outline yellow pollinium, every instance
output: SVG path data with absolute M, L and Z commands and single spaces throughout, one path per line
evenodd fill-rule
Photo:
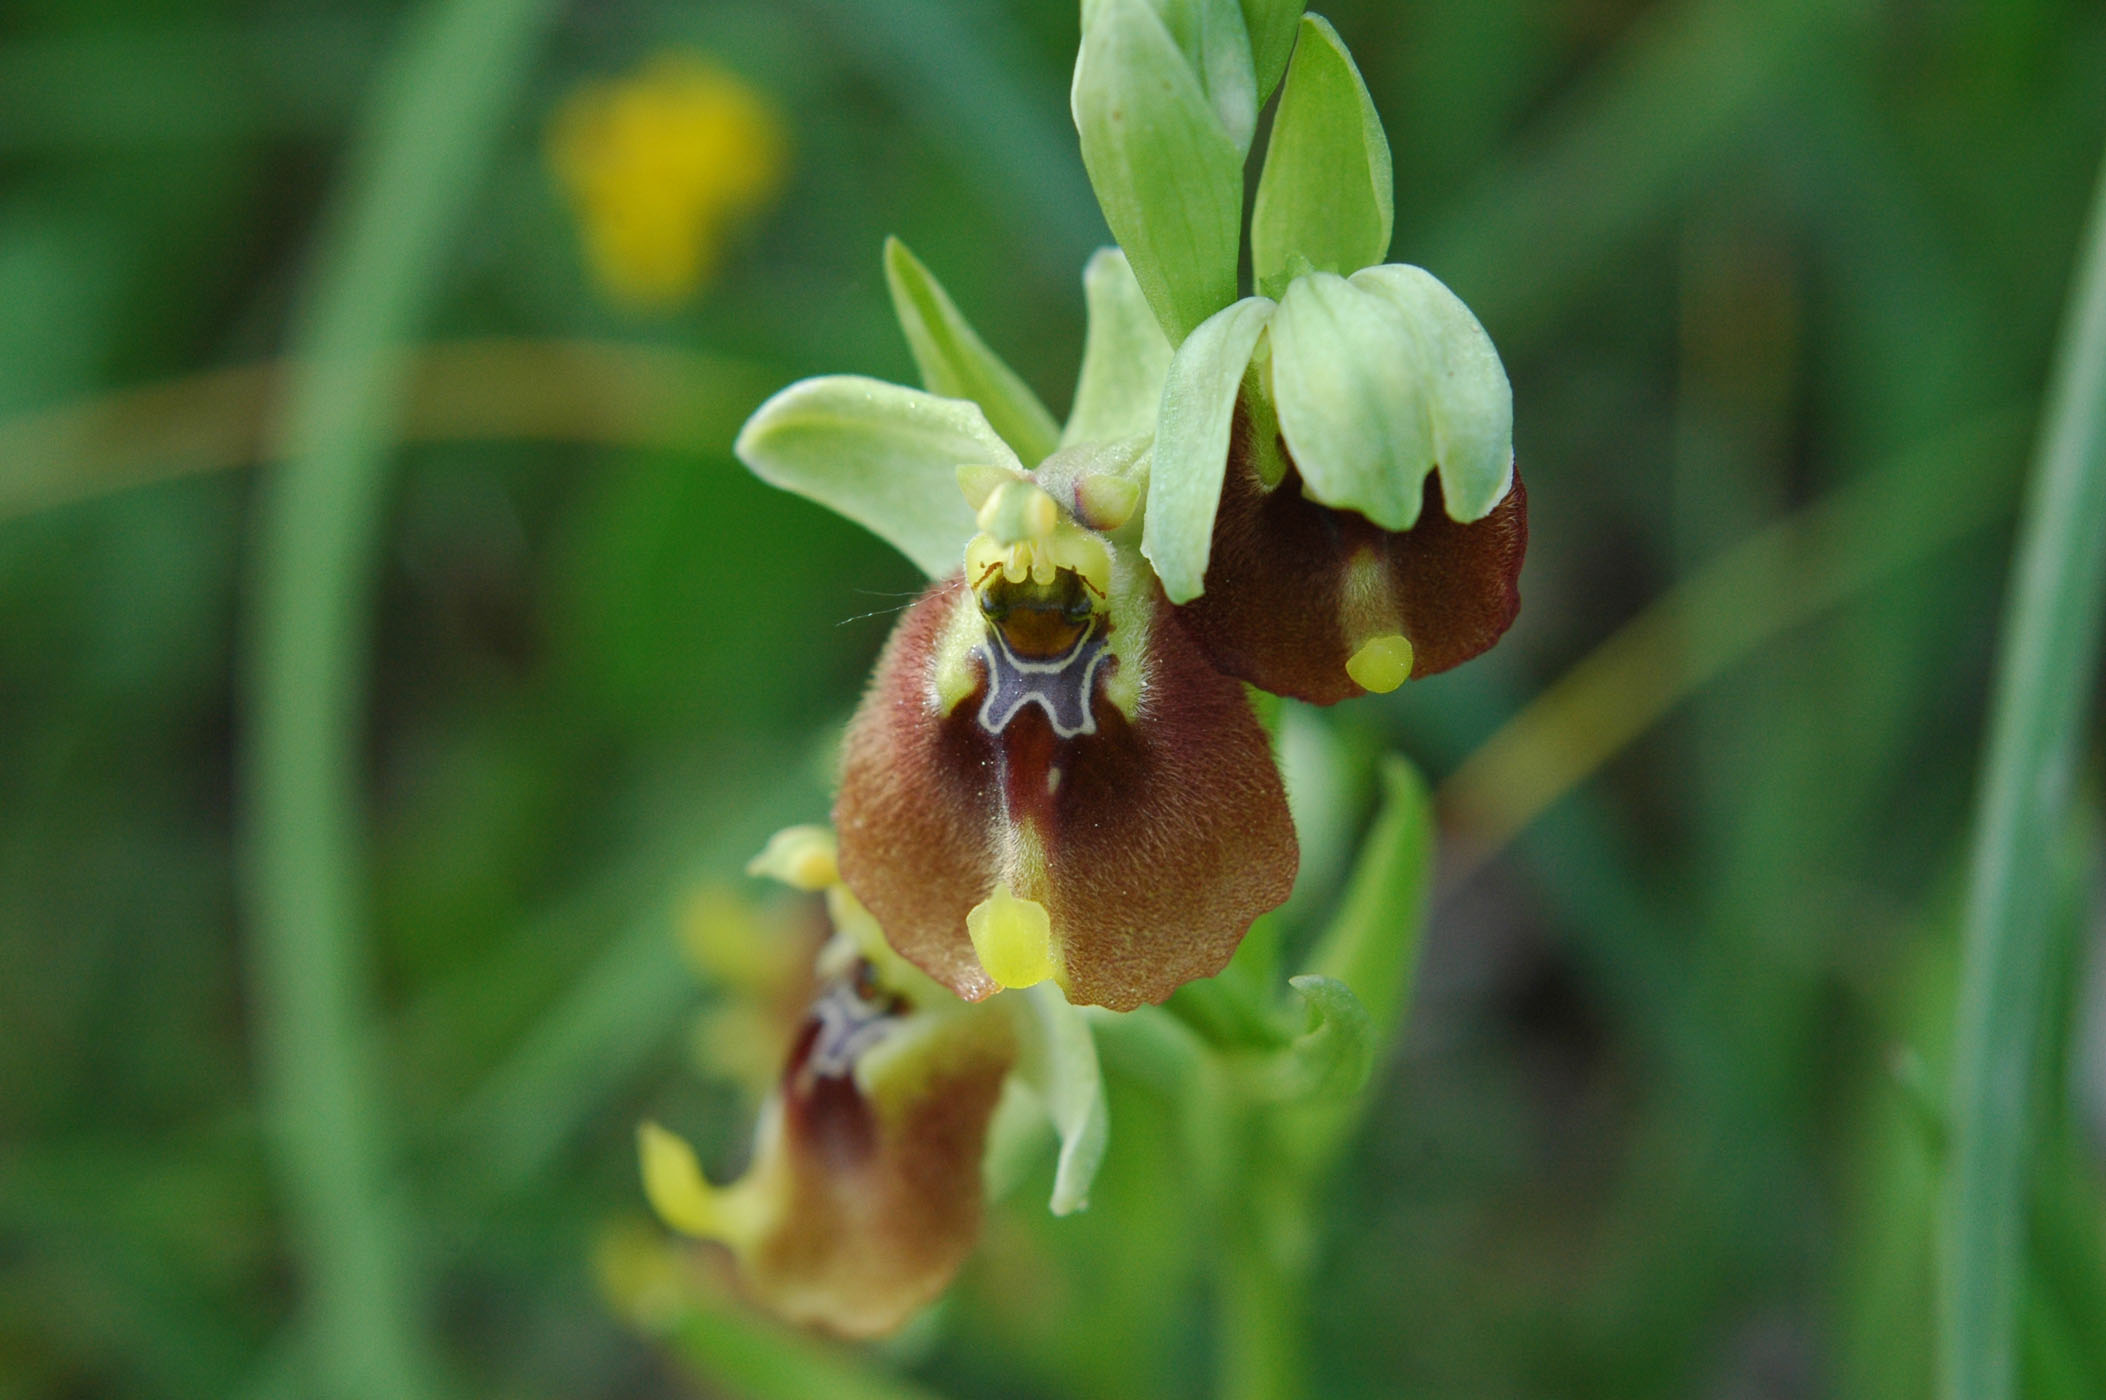
M 822 891 L 839 882 L 834 833 L 822 825 L 801 825 L 783 829 L 772 836 L 762 851 L 747 864 L 746 873 L 751 876 L 772 878 L 795 889 L 810 892 Z
M 1346 672 L 1354 682 L 1369 692 L 1388 693 L 1399 687 L 1411 674 L 1414 657 L 1413 646 L 1406 637 L 1393 633 L 1373 637 L 1362 644 L 1346 661 Z
M 967 914 L 967 929 L 976 953 L 987 974 L 1003 988 L 1024 988 L 1055 977 L 1057 972 L 1051 941 L 1050 915 L 1042 904 L 1015 896 L 1006 882 Z
M 1060 571 L 1073 571 L 1101 599 L 1110 587 L 1110 555 L 1102 539 L 1076 523 L 1042 487 L 1025 478 L 1004 476 L 988 490 L 984 478 L 960 474 L 969 499 L 980 489 L 988 491 L 976 510 L 980 533 L 966 546 L 967 580 L 976 588 L 997 573 L 1013 585 L 1029 581 L 1044 587 L 1052 584 Z

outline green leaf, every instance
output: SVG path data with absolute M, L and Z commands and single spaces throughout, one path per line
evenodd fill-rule
M 1380 762 L 1383 806 L 1366 839 L 1340 911 L 1315 948 L 1310 971 L 1354 988 L 1369 1017 L 1379 1046 L 1392 1042 L 1409 1003 L 1430 891 L 1434 824 L 1430 794 L 1415 767 L 1393 754 Z
M 1089 1190 L 1105 1153 L 1109 1130 L 1103 1081 L 1092 1030 L 1081 1008 L 1070 1005 L 1057 987 L 1045 982 L 1021 992 L 1027 1009 L 1019 1075 L 1039 1097 L 1061 1142 L 1049 1207 L 1054 1215 L 1066 1215 L 1087 1207 Z
M 1951 1094 L 1952 1157 L 1941 1214 L 1940 1393 L 1950 1400 L 2005 1400 L 2016 1393 L 2017 1324 L 2034 1113 L 2051 979 L 2053 838 L 2069 808 L 2071 776 L 2081 768 L 2106 610 L 2106 377 L 2106 170 L 2096 186 L 2083 259 L 2070 296 L 2012 573 L 2005 632 L 1999 655 L 1971 859 Z
M 1513 471 L 1511 388 L 1498 353 L 1484 327 L 1457 296 L 1422 267 L 1391 264 L 1363 269 L 1348 280 L 1354 286 L 1381 296 L 1402 311 L 1418 338 L 1426 373 L 1424 387 L 1433 435 L 1434 458 L 1441 476 L 1446 514 L 1460 522 L 1481 519 L 1504 498 L 1511 486 Z
M 885 272 L 894 308 L 928 391 L 947 398 L 967 399 L 979 405 L 991 425 L 1024 463 L 1035 464 L 1055 450 L 1060 432 L 1051 414 L 1025 382 L 981 339 L 928 269 L 895 237 L 887 237 L 884 249 Z
M 975 404 L 858 376 L 828 376 L 793 383 L 765 402 L 746 423 L 734 447 L 738 456 L 760 479 L 813 500 L 868 528 L 904 553 L 933 578 L 961 568 L 962 550 L 977 526 L 957 484 L 959 465 L 985 464 L 1021 472 L 1021 464 Z
M 1292 281 L 1272 322 L 1273 386 L 1281 431 L 1311 498 L 1334 508 L 1357 510 L 1383 529 L 1405 530 L 1418 520 L 1424 477 L 1436 463 L 1433 432 L 1425 391 L 1433 375 L 1421 339 L 1393 302 L 1331 273 L 1315 272 Z
M 1164 382 L 1141 550 L 1154 567 L 1170 600 L 1184 603 L 1202 593 L 1214 522 L 1223 485 L 1235 404 L 1254 350 L 1276 311 L 1275 303 L 1255 296 L 1235 303 L 1201 324 L 1177 351 Z
M 1376 1034 L 1369 1013 L 1349 986 L 1335 979 L 1311 973 L 1291 978 L 1289 984 L 1304 999 L 1309 1012 L 1307 1028 L 1272 1062 L 1269 1089 L 1275 1096 L 1286 1099 L 1348 1101 L 1365 1086 L 1373 1068 Z
M 1174 353 L 1120 249 L 1103 247 L 1092 256 L 1084 271 L 1087 330 L 1073 408 L 1059 442 L 1064 447 L 1077 442 L 1107 442 L 1155 431 L 1162 386 Z
M 1135 278 L 1173 344 L 1200 323 L 1234 300 L 1241 229 L 1243 148 L 1221 121 L 1176 40 L 1147 0 L 1095 0 L 1087 10 L 1070 100 L 1086 168 L 1111 231 L 1130 259 Z
M 1294 47 L 1304 5 L 1303 0 L 1242 0 L 1241 6 L 1251 46 L 1257 101 L 1261 108 L 1287 69 Z
M 1335 30 L 1321 16 L 1304 17 L 1271 133 L 1252 215 L 1251 242 L 1253 272 L 1262 293 L 1280 297 L 1290 277 L 1290 261 L 1299 254 L 1315 269 L 1344 275 L 1382 261 L 1388 250 L 1393 224 L 1393 175 L 1387 138 L 1361 76 Z

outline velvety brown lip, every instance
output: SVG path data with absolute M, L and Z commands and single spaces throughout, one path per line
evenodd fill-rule
M 1255 469 L 1249 420 L 1239 405 L 1203 594 L 1175 611 L 1215 667 L 1270 692 L 1326 705 L 1366 692 L 1346 671 L 1346 662 L 1363 638 L 1352 636 L 1344 593 L 1356 559 L 1372 567 L 1400 632 L 1412 643 L 1414 678 L 1446 670 L 1489 649 L 1512 623 L 1520 607 L 1518 580 L 1527 541 L 1526 492 L 1518 472 L 1506 498 L 1482 520 L 1462 524 L 1448 517 L 1437 472 L 1427 477 L 1419 521 L 1406 532 L 1383 531 L 1355 512 L 1334 510 L 1307 499 L 1290 458 L 1285 478 L 1272 490 L 1262 484 Z
M 935 585 L 901 620 L 848 734 L 835 812 L 842 876 L 901 954 L 962 996 L 976 1000 L 997 990 L 973 952 L 965 917 L 1002 880 L 999 857 L 1012 835 L 1034 841 L 1044 857 L 1044 888 L 1018 892 L 1048 908 L 1069 1000 L 1121 1009 L 1162 1000 L 1184 982 L 1223 968 L 1253 919 L 1286 900 L 1299 861 L 1294 833 L 1270 747 L 1239 682 L 1217 671 L 1170 618 L 1158 593 L 1145 651 L 1117 659 L 1145 669 L 1139 706 L 1131 720 L 1098 690 L 1093 700 L 1094 732 L 1063 738 L 1036 706 L 1020 709 L 997 736 L 975 720 L 985 682 L 946 716 L 937 712 L 929 675 L 945 626 L 962 599 L 956 578 Z

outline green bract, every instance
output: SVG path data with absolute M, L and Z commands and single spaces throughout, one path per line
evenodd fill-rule
M 1233 0 L 1145 0 L 1176 44 L 1224 129 L 1237 145 L 1247 149 L 1254 131 L 1258 106 L 1251 42 L 1241 7 Z M 1082 24 L 1085 34 L 1093 23 L 1098 23 L 1108 0 L 1083 0 Z
M 1319 16 L 1307 16 L 1299 24 L 1300 34 L 1272 128 L 1251 222 L 1252 267 L 1260 292 L 1278 298 L 1291 277 L 1290 262 L 1297 255 L 1315 269 L 1344 275 L 1381 261 L 1388 251 L 1393 219 L 1392 165 L 1387 141 L 1365 85 L 1335 30 Z
M 1269 98 L 1287 67 L 1297 34 L 1297 22 L 1303 10 L 1303 0 L 1242 0 L 1241 8 L 1250 39 L 1258 102 L 1260 106 Z
M 1346 983 L 1323 975 L 1305 974 L 1289 978 L 1289 984 L 1308 1007 L 1308 1026 L 1277 1064 L 1278 1081 L 1274 1087 L 1284 1098 L 1347 1101 L 1364 1087 L 1372 1070 L 1379 1033 L 1361 1000 Z
M 1111 230 L 1128 256 L 1140 287 L 1173 343 L 1235 296 L 1248 128 L 1239 139 L 1216 107 L 1220 74 L 1197 71 L 1162 16 L 1145 0 L 1092 0 L 1084 9 L 1082 39 L 1070 97 L 1085 167 Z M 1219 14 L 1237 14 L 1234 5 L 1194 3 L 1164 8 L 1191 21 L 1193 34 L 1215 35 Z M 1218 54 L 1224 42 L 1210 37 L 1202 55 Z M 1249 83 L 1248 38 L 1244 38 L 1243 82 Z M 1241 111 L 1241 96 L 1229 107 Z

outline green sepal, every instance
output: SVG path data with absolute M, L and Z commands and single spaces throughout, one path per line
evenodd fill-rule
M 1106 442 L 1154 432 L 1163 383 L 1172 359 L 1172 350 L 1123 253 L 1117 248 L 1102 248 L 1091 257 L 1083 272 L 1087 325 L 1081 365 L 1072 411 L 1059 439 L 1062 448 L 1078 442 Z
M 1178 42 L 1148 0 L 1092 0 L 1086 9 L 1071 93 L 1071 107 L 1087 172 L 1109 227 L 1129 257 L 1136 280 L 1173 344 L 1234 298 L 1241 231 L 1244 148 L 1225 127 Z
M 1273 384 L 1280 428 L 1310 498 L 1333 508 L 1356 510 L 1387 531 L 1407 530 L 1418 519 L 1425 475 L 1435 466 L 1434 438 L 1427 399 L 1433 372 L 1420 337 L 1394 302 L 1332 273 L 1316 272 L 1294 279 L 1272 320 Z
M 842 375 L 800 380 L 772 396 L 748 419 L 735 444 L 736 455 L 762 480 L 815 501 L 872 530 L 935 578 L 960 569 L 963 549 L 977 527 L 957 484 L 957 468 L 965 464 L 984 464 L 1021 472 L 1021 463 L 975 404 L 863 377 Z
M 1291 978 L 1289 984 L 1306 1004 L 1308 1015 L 1305 1030 L 1270 1063 L 1266 1087 L 1279 1098 L 1340 1101 L 1352 1098 L 1367 1084 L 1374 1062 L 1377 1036 L 1368 1012 L 1347 983 L 1311 973 Z
M 937 280 L 897 237 L 888 237 L 883 248 L 885 273 L 894 309 L 928 392 L 946 397 L 970 400 L 979 405 L 991 425 L 1024 463 L 1035 464 L 1054 450 L 1060 433 L 1054 418 L 1031 389 L 978 335 Z
M 1295 45 L 1304 0 L 1242 0 L 1241 6 L 1250 41 L 1258 106 L 1263 107 L 1286 71 Z
M 1058 1216 L 1086 1208 L 1089 1191 L 1106 1150 L 1109 1126 L 1102 1075 L 1092 1029 L 1081 1008 L 1072 1006 L 1050 981 L 1015 993 L 1023 1001 L 1020 1015 L 1021 1043 L 1018 1076 L 1039 1099 L 1060 1141 L 1049 1209 Z
M 1236 302 L 1202 323 L 1179 348 L 1166 375 L 1158 418 L 1142 547 L 1172 603 L 1184 603 L 1201 594 L 1225 472 L 1236 400 L 1253 353 L 1278 308 L 1268 298 L 1252 297 Z
M 1289 259 L 1299 254 L 1316 270 L 1345 275 L 1384 260 L 1393 225 L 1393 174 L 1388 142 L 1366 86 L 1337 32 L 1320 16 L 1304 16 L 1271 132 L 1252 214 L 1251 243 L 1253 273 L 1261 293 L 1279 298 L 1291 277 Z
M 1402 312 L 1419 340 L 1435 457 L 1441 477 L 1446 514 L 1464 523 L 1484 517 L 1503 500 L 1513 484 L 1512 387 L 1489 335 L 1461 299 L 1425 269 L 1402 263 L 1365 268 L 1349 278 L 1353 286 L 1383 297 Z

